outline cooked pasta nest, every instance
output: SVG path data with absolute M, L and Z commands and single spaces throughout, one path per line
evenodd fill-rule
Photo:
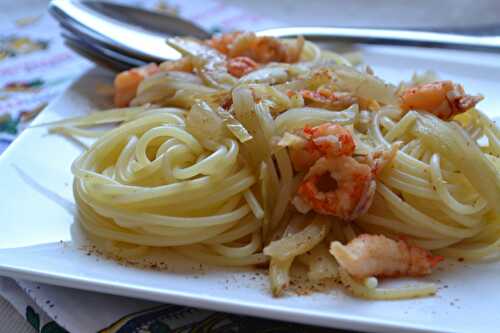
M 374 299 L 396 299 L 429 295 L 436 292 L 435 285 L 421 284 L 401 289 L 381 289 L 374 277 L 359 278 L 350 274 L 328 250 L 332 242 L 347 243 L 362 234 L 383 235 L 444 257 L 470 261 L 497 258 L 500 252 L 499 187 L 499 128 L 475 106 L 446 120 L 427 110 L 402 108 L 401 92 L 435 80 L 430 73 L 418 76 L 396 87 L 376 77 L 371 69 L 363 70 L 351 65 L 349 59 L 306 42 L 301 47 L 298 61 L 292 63 L 276 62 L 260 65 L 238 78 L 212 64 L 213 52 L 224 61 L 224 55 L 199 42 L 175 39 L 170 42 L 184 54 L 183 63 L 163 63 L 158 71 L 144 77 L 133 92 L 129 107 L 112 109 L 50 124 L 52 131 L 74 136 L 92 137 L 96 139 L 73 163 L 74 195 L 78 208 L 78 221 L 90 235 L 106 241 L 104 250 L 121 256 L 142 257 L 152 248 L 165 248 L 202 263 L 226 266 L 269 265 L 270 286 L 274 295 L 281 295 L 289 283 L 291 267 L 298 265 L 306 266 L 308 280 L 339 279 L 356 296 Z M 350 133 L 356 145 L 352 158 L 357 160 L 376 151 L 396 149 L 395 154 L 375 179 L 376 186 L 367 211 L 350 221 L 312 210 L 302 214 L 292 203 L 308 171 L 297 171 L 289 149 L 304 138 L 299 135 L 304 128 L 313 128 L 326 123 L 340 125 Z M 109 123 L 117 124 L 112 129 L 103 131 L 91 127 Z M 197 42 L 202 51 L 189 48 Z

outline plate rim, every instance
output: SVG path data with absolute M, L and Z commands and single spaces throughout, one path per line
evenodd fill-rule
M 21 279 L 63 287 L 114 295 L 136 298 L 146 300 L 169 303 L 202 309 L 277 320 L 327 328 L 336 328 L 369 332 L 399 333 L 404 332 L 427 333 L 451 333 L 455 331 L 439 327 L 421 324 L 407 324 L 403 321 L 387 320 L 372 318 L 367 318 L 357 315 L 348 316 L 336 313 L 327 316 L 302 309 L 292 309 L 276 305 L 267 305 L 263 303 L 247 302 L 237 299 L 232 301 L 227 298 L 212 296 L 196 295 L 192 293 L 177 292 L 171 289 L 163 291 L 159 290 L 155 291 L 138 285 L 133 286 L 115 282 L 111 283 L 105 280 L 82 278 L 74 276 L 64 276 L 43 271 L 33 270 L 0 264 L 0 275 L 16 279 Z M 310 320 L 316 320 L 315 324 L 310 322 Z

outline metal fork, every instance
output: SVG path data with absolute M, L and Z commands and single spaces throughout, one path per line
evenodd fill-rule
M 49 7 L 50 12 L 59 22 L 63 30 L 63 36 L 68 46 L 84 56 L 95 62 L 117 70 L 121 70 L 153 62 L 178 59 L 181 55 L 165 43 L 165 38 L 169 36 L 191 36 L 202 39 L 211 37 L 208 32 L 192 23 L 175 16 L 156 13 L 132 7 L 105 2 L 66 0 L 53 0 Z M 278 37 L 292 37 L 301 35 L 310 40 L 317 41 L 344 41 L 362 43 L 451 48 L 500 52 L 500 42 L 499 29 L 495 25 L 466 30 L 449 29 L 445 31 L 426 31 L 391 29 L 317 27 L 290 27 L 269 29 L 257 32 L 257 34 Z

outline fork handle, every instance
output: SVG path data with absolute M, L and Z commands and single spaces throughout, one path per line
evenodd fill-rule
M 409 46 L 438 47 L 446 48 L 500 52 L 500 36 L 474 36 L 458 34 L 409 30 L 388 29 L 352 28 L 321 27 L 285 27 L 262 30 L 256 34 L 278 37 L 295 37 L 300 35 L 311 41 L 342 41 L 375 44 L 383 44 Z

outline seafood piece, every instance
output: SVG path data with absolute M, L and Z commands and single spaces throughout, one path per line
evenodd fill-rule
M 376 185 L 375 179 L 396 155 L 399 145 L 394 143 L 390 151 L 380 149 L 363 156 L 353 157 L 356 146 L 351 133 L 345 127 L 331 123 L 325 123 L 315 127 L 306 127 L 297 135 L 291 134 L 283 141 L 289 144 L 289 153 L 295 171 L 308 171 L 295 196 L 293 203 L 299 212 L 306 213 L 311 209 L 320 214 L 332 215 L 348 221 L 352 220 L 365 213 L 371 205 L 375 191 Z
M 290 156 L 295 170 L 300 171 L 304 171 L 310 168 L 320 157 L 325 156 L 329 157 L 346 156 L 352 155 L 355 149 L 355 143 L 350 132 L 345 128 L 340 125 L 327 122 L 315 127 L 306 127 L 298 134 L 304 141 L 299 141 L 290 147 Z
M 141 67 L 135 68 L 128 70 L 122 72 L 117 75 L 114 81 L 114 103 L 116 107 L 124 107 L 128 106 L 130 102 L 136 95 L 137 89 L 139 85 L 145 78 L 156 73 L 160 70 L 157 65 L 153 63 L 146 65 Z
M 447 120 L 458 114 L 462 113 L 473 107 L 484 98 L 480 95 L 466 95 L 462 85 L 455 84 L 451 81 L 436 81 L 429 83 L 421 84 L 404 90 L 400 95 L 401 101 L 401 108 L 406 111 L 411 110 L 421 110 L 429 112 L 444 120 Z
M 292 202 L 298 211 L 304 214 L 311 209 L 318 213 L 322 214 L 335 216 L 347 221 L 353 220 L 367 211 L 371 205 L 375 191 L 376 183 L 370 167 L 360 163 L 350 156 L 341 156 L 337 157 L 321 157 L 309 170 L 304 180 L 300 185 L 296 195 Z
M 304 38 L 300 37 L 296 39 L 295 43 L 288 43 L 273 37 L 264 36 L 260 37 L 256 36 L 255 33 L 249 32 L 244 33 L 238 32 L 234 32 L 214 37 L 206 42 L 208 45 L 231 58 L 246 56 L 261 64 L 266 64 L 270 62 L 280 62 L 293 63 L 297 62 L 300 58 L 304 44 Z
M 242 32 L 238 31 L 230 33 L 226 33 L 214 36 L 210 39 L 206 41 L 207 44 L 221 53 L 224 54 L 228 55 L 230 51 L 231 46 L 234 42 L 237 37 L 243 34 Z
M 332 157 L 347 155 L 352 155 L 355 149 L 355 144 L 351 134 L 348 130 L 340 125 L 331 123 L 324 123 L 313 128 L 305 127 L 303 131 L 307 139 L 309 139 L 311 149 L 316 149 L 325 156 Z
M 229 73 L 234 76 L 238 78 L 239 78 L 250 72 L 251 72 L 258 68 L 259 65 L 254 61 L 251 59 L 247 57 L 241 56 L 243 57 L 239 57 L 233 58 L 228 60 L 227 67 Z
M 324 88 L 320 88 L 315 91 L 307 90 L 301 90 L 300 93 L 303 97 L 306 105 L 314 107 L 318 107 L 336 111 L 344 110 L 354 104 L 359 103 L 356 97 L 348 93 L 342 92 L 336 92 L 329 89 Z
M 124 107 L 129 106 L 130 103 L 137 94 L 137 88 L 144 79 L 159 72 L 168 72 L 172 71 L 191 72 L 193 68 L 190 58 L 182 58 L 176 61 L 166 61 L 160 64 L 159 66 L 153 63 L 140 67 L 124 71 L 117 75 L 114 82 L 114 103 L 116 107 Z
M 400 143 L 393 143 L 390 150 L 382 148 L 377 149 L 373 151 L 366 155 L 360 156 L 356 156 L 356 160 L 361 163 L 368 165 L 371 168 L 372 172 L 375 176 L 379 176 L 387 165 L 388 165 L 392 162 L 396 155 L 400 146 Z
M 430 274 L 432 269 L 444 258 L 440 256 L 433 256 L 429 251 L 409 244 L 403 240 L 397 240 L 390 239 L 382 235 L 375 235 L 363 234 L 350 241 L 346 246 L 336 241 L 331 243 L 330 252 L 336 259 L 341 267 L 345 269 L 351 276 L 360 279 L 373 276 L 380 277 L 413 276 L 422 276 Z

